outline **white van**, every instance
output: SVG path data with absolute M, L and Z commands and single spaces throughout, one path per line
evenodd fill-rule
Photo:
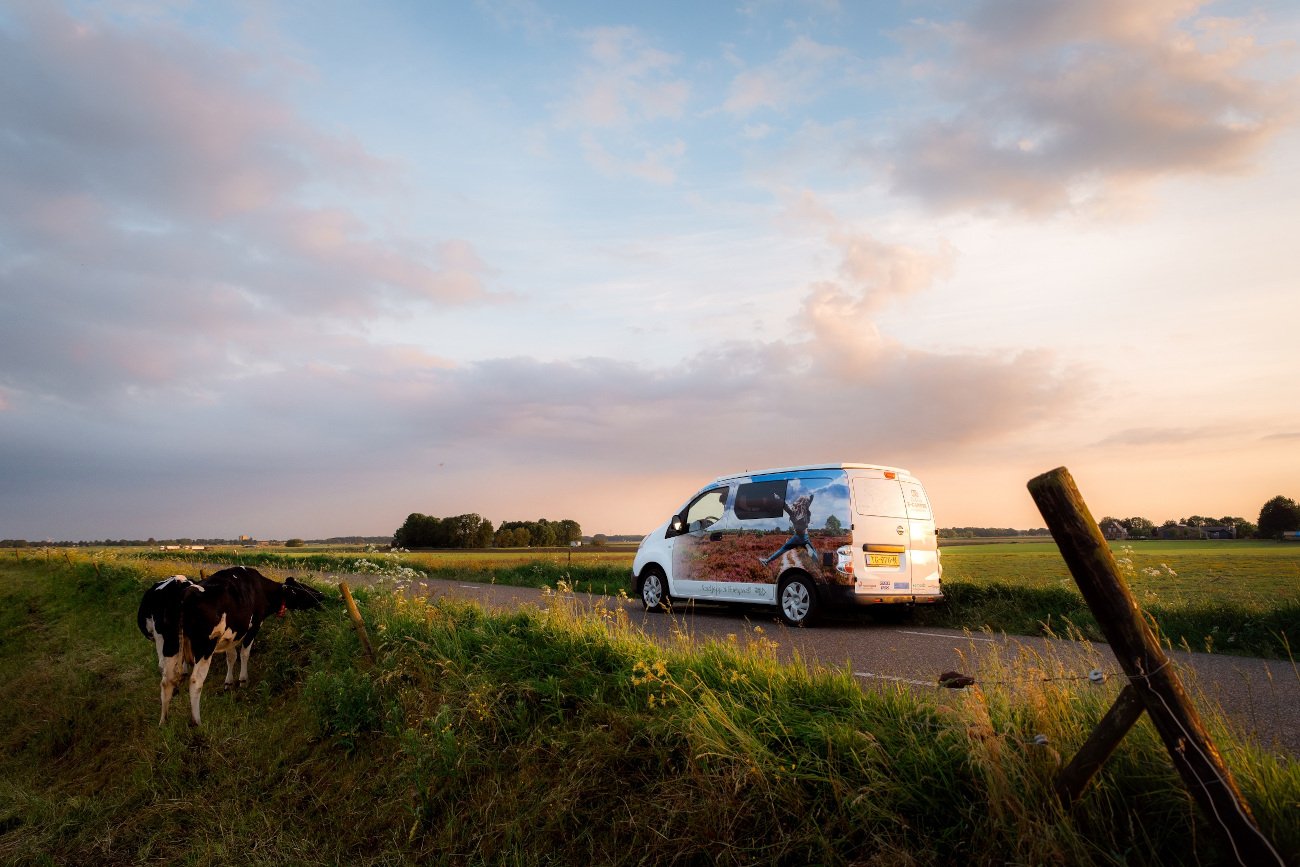
M 776 605 L 783 620 L 794 627 L 810 623 L 822 608 L 839 605 L 909 606 L 943 600 L 936 526 L 923 485 L 905 469 L 865 464 L 843 463 L 773 469 L 721 477 L 692 496 L 674 515 L 642 540 L 633 564 L 631 585 L 648 610 L 663 609 L 674 601 L 699 600 Z M 901 613 L 906 607 L 883 609 Z

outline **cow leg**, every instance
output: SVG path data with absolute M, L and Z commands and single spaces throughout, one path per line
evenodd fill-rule
M 164 658 L 161 665 L 162 670 L 161 683 L 161 707 L 160 726 L 165 725 L 168 707 L 174 693 L 182 678 L 180 671 L 181 661 L 181 656 L 179 655 Z
M 196 726 L 200 724 L 200 705 L 201 691 L 213 658 L 210 654 L 200 659 L 195 660 L 189 684 L 191 725 Z
M 240 685 L 247 685 L 249 678 L 248 667 L 253 643 L 250 639 L 243 647 L 241 655 L 241 668 L 239 678 Z
M 238 659 L 239 649 L 239 644 L 233 644 L 225 650 L 225 654 L 227 666 L 226 676 L 223 685 L 223 690 L 230 690 L 235 684 L 235 671 Z
M 154 626 L 154 619 L 151 617 L 146 620 L 146 624 L 150 634 L 153 638 L 156 647 L 160 676 L 164 671 L 164 664 L 165 660 L 164 649 L 164 639 L 162 635 Z

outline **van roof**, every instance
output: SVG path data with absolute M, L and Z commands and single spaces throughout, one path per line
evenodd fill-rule
M 862 463 L 842 462 L 838 463 L 826 463 L 745 471 L 721 476 L 716 479 L 713 484 L 734 479 L 782 473 L 792 473 L 805 471 L 828 470 L 845 470 L 864 469 L 886 471 L 891 471 L 911 478 L 911 473 L 905 469 L 886 465 Z

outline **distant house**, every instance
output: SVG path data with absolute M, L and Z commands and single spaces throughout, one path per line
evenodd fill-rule
M 1300 542 L 1300 531 L 1285 531 L 1280 534 L 1281 541 Z
M 1190 540 L 1204 538 L 1200 527 L 1192 527 L 1182 524 L 1160 526 L 1157 530 L 1158 538 L 1168 540 Z
M 1100 526 L 1101 531 L 1105 539 L 1112 541 L 1122 540 L 1126 540 L 1129 535 L 1128 530 L 1121 524 L 1117 521 L 1112 520 L 1103 522 Z
M 1236 527 L 1233 525 L 1207 525 L 1200 528 L 1203 533 L 1203 538 L 1210 539 L 1236 539 Z

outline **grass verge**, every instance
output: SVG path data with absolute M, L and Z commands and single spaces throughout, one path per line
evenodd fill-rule
M 1170 646 L 1227 654 L 1286 660 L 1300 643 L 1300 580 L 1292 574 L 1297 568 L 1290 550 L 1248 545 L 1199 548 L 1193 542 L 1184 549 L 1135 552 L 1127 545 L 1120 552 L 1121 567 L 1128 565 L 1126 579 L 1146 612 Z M 921 625 L 1027 635 L 1080 635 L 1090 640 L 1102 640 L 1101 630 L 1070 577 L 1058 552 L 1048 543 L 1030 543 L 1020 546 L 977 546 L 945 554 L 944 604 L 916 607 L 914 620 Z M 558 555 L 408 554 L 372 552 L 364 555 L 328 553 L 298 554 L 230 550 L 191 555 L 190 562 L 243 565 L 334 574 L 367 574 L 392 578 L 398 583 L 432 579 L 542 588 L 564 583 L 579 593 L 614 594 L 628 587 L 630 561 L 594 559 L 586 553 L 573 560 Z M 144 552 L 132 556 L 156 563 L 177 561 L 176 552 Z
M 267 624 L 253 659 L 253 684 L 243 692 L 208 697 L 203 729 L 186 728 L 182 712 L 158 729 L 154 651 L 135 631 L 133 613 L 143 586 L 169 569 L 70 561 L 0 564 L 0 863 L 371 864 L 590 863 L 851 864 L 1033 863 L 1102 864 L 1224 863 L 1226 857 L 1179 781 L 1148 723 L 1130 732 L 1073 815 L 1058 807 L 1050 786 L 1059 761 L 1072 755 L 1103 713 L 1115 690 L 1045 680 L 1051 665 L 1034 657 L 992 662 L 981 680 L 1038 681 L 1013 691 L 995 686 L 930 698 L 894 690 L 866 693 L 846 673 L 780 664 L 767 636 L 698 646 L 683 638 L 667 649 L 646 641 L 617 610 L 585 615 L 563 607 L 493 615 L 474 605 L 358 591 L 379 659 L 362 664 L 351 627 L 338 606 Z M 1209 714 L 1220 746 L 1261 825 L 1282 852 L 1300 852 L 1300 767 L 1233 739 Z

